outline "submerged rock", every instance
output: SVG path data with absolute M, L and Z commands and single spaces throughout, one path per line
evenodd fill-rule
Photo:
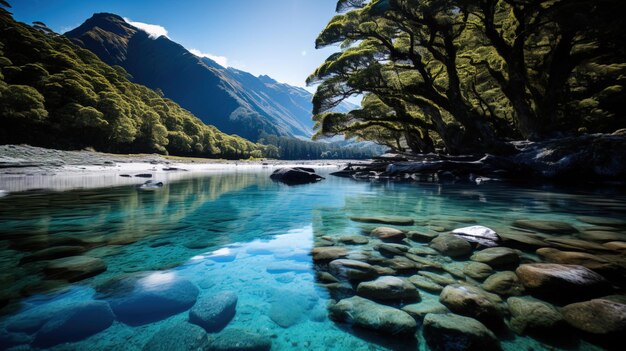
M 440 234 L 434 239 L 430 243 L 430 247 L 431 247 L 439 252 L 444 255 L 454 257 L 461 256 L 465 256 L 471 253 L 472 248 L 468 241 L 451 234 Z
M 55 259 L 70 256 L 76 256 L 81 254 L 85 252 L 85 248 L 81 246 L 54 246 L 49 248 L 48 248 L 37 251 L 29 255 L 24 257 L 20 260 L 20 264 L 36 261 Z
M 322 261 L 330 261 L 347 256 L 348 252 L 345 248 L 341 247 L 327 246 L 329 247 L 316 247 L 312 249 L 311 253 L 313 260 L 317 262 Z
M 436 237 L 437 237 L 438 234 L 432 233 L 427 233 L 416 231 L 410 231 L 406 233 L 407 238 L 417 242 L 429 242 Z
M 410 304 L 404 306 L 400 309 L 409 314 L 419 322 L 422 322 L 425 316 L 430 313 L 435 314 L 449 313 L 449 310 L 436 299 L 434 298 L 428 298 L 418 303 Z
M 94 276 L 103 272 L 108 268 L 102 259 L 86 256 L 71 256 L 51 261 L 44 269 L 44 273 L 49 277 L 55 279 L 61 279 L 73 282 Z
M 187 280 L 176 276 L 174 272 L 154 272 L 156 273 L 144 274 L 125 278 L 112 282 L 100 287 L 99 298 L 106 299 L 109 303 L 118 320 L 128 325 L 135 326 L 155 322 L 187 310 L 195 304 L 199 291 L 195 285 Z
M 390 335 L 406 335 L 411 336 L 416 332 L 417 325 L 414 319 L 407 313 L 398 309 L 388 306 L 378 304 L 362 297 L 355 296 L 350 298 L 344 299 L 329 307 L 330 318 L 336 321 L 349 323 L 359 327 L 376 331 Z
M 590 250 L 607 251 L 606 247 L 594 242 L 572 238 L 549 238 L 545 241 L 560 248 L 579 250 L 586 251 Z
M 443 286 L 437 283 L 431 279 L 427 277 L 420 275 L 414 275 L 410 277 L 409 276 L 408 281 L 413 284 L 417 287 L 421 289 L 429 291 L 438 293 L 443 290 Z
M 472 262 L 468 264 L 463 268 L 463 273 L 472 278 L 479 280 L 483 280 L 493 274 L 493 268 L 485 263 L 477 262 Z
M 271 349 L 272 345 L 271 339 L 267 336 L 247 331 L 247 330 L 238 329 L 230 328 L 232 329 L 227 329 L 218 334 L 206 350 L 213 351 L 268 351 Z
M 441 293 L 439 298 L 440 302 L 453 312 L 462 315 L 474 318 L 491 327 L 502 325 L 504 315 L 502 309 L 498 304 L 501 300 L 496 295 L 490 294 L 479 288 L 468 285 L 455 284 L 446 286 Z
M 409 249 L 409 253 L 417 255 L 438 255 L 438 251 L 437 251 L 432 248 L 428 246 L 414 246 Z
M 316 273 L 316 280 L 323 283 L 335 283 L 339 282 L 339 280 L 331 274 L 327 272 L 319 271 L 317 272 Z
M 609 297 L 594 299 L 588 301 L 570 304 L 562 308 L 563 315 L 568 324 L 578 329 L 591 334 L 622 338 L 626 330 L 626 297 L 622 296 L 618 298 Z
M 600 275 L 580 265 L 570 265 L 547 263 L 536 263 L 534 264 L 522 264 L 517 268 L 516 273 L 525 288 L 534 293 L 560 299 L 571 298 L 580 300 L 590 296 L 597 296 L 605 293 L 609 290 L 610 286 L 607 280 Z
M 571 225 L 567 223 L 558 221 L 540 220 L 517 220 L 513 222 L 513 226 L 521 228 L 528 229 L 550 234 L 567 234 L 576 233 L 578 230 Z
M 202 298 L 196 302 L 189 312 L 189 322 L 197 325 L 203 328 L 208 332 L 214 332 L 219 331 L 226 327 L 235 315 L 238 298 L 235 292 L 227 291 L 211 296 L 207 296 Z
M 79 341 L 99 332 L 107 328 L 112 325 L 114 318 L 113 314 L 107 303 L 102 301 L 88 301 L 74 304 L 72 306 L 59 311 L 43 325 L 36 335 L 32 345 L 39 347 L 48 347 L 63 343 Z
M 520 282 L 517 276 L 514 272 L 510 271 L 504 271 L 502 272 L 498 272 L 486 279 L 482 285 L 483 289 L 487 291 L 501 295 L 512 296 L 522 295 L 524 292 L 524 287 Z
M 507 300 L 508 307 L 511 313 L 511 321 L 510 325 L 512 330 L 518 334 L 523 334 L 527 332 L 534 332 L 548 335 L 555 331 L 560 331 L 564 326 L 564 320 L 562 314 L 552 305 L 546 302 L 527 296 L 525 297 L 512 297 Z
M 453 276 L 448 273 L 436 273 L 422 270 L 418 274 L 431 280 L 439 284 L 444 286 L 447 285 L 453 284 L 457 283 Z
M 344 244 L 349 245 L 362 245 L 366 244 L 370 241 L 367 237 L 356 235 L 352 236 L 343 236 L 338 239 L 338 241 Z
M 392 257 L 396 255 L 402 255 L 408 251 L 410 247 L 400 244 L 395 244 L 387 243 L 385 244 L 381 244 L 376 246 L 375 249 L 379 251 L 381 254 L 386 255 L 389 257 Z
M 406 226 L 413 225 L 415 221 L 413 218 L 400 216 L 390 216 L 368 217 L 359 216 L 357 217 L 350 217 L 351 220 L 356 222 L 371 223 L 385 224 Z
M 626 241 L 626 234 L 618 232 L 612 231 L 590 230 L 584 230 L 578 234 L 578 237 L 582 239 L 596 241 L 600 242 L 619 241 Z
M 580 216 L 576 217 L 576 219 L 582 222 L 586 223 L 600 226 L 617 227 L 626 227 L 626 220 L 622 219 L 607 217 Z
M 461 237 L 467 241 L 474 242 L 480 244 L 484 246 L 491 247 L 497 246 L 500 238 L 496 232 L 488 227 L 478 225 L 476 226 L 472 226 L 455 229 L 451 232 L 454 234 Z
M 318 303 L 318 297 L 314 294 L 308 294 L 286 290 L 279 290 L 274 293 L 273 301 L 270 306 L 268 315 L 273 322 L 283 328 L 288 328 L 298 323 L 309 315 L 309 311 Z
M 280 168 L 275 170 L 269 177 L 273 180 L 282 182 L 288 185 L 294 185 L 310 183 L 316 182 L 325 178 L 316 174 L 313 168 L 296 167 L 292 168 Z
M 352 281 L 361 281 L 370 279 L 378 275 L 374 267 L 367 263 L 359 261 L 346 259 L 338 259 L 330 262 L 329 267 L 330 271 L 334 276 L 342 279 L 346 279 Z
M 512 232 L 499 232 L 500 236 L 506 244 L 507 246 L 524 249 L 528 249 L 532 250 L 549 245 L 542 240 L 544 239 L 539 236 L 528 233 L 522 233 Z
M 625 273 L 623 268 L 605 258 L 591 254 L 582 252 L 566 251 L 561 251 L 557 249 L 549 248 L 541 248 L 536 251 L 537 255 L 541 256 L 545 260 L 551 263 L 568 264 L 579 265 L 585 267 L 605 276 L 617 276 L 622 275 Z
M 515 266 L 520 263 L 520 258 L 518 253 L 514 250 L 509 248 L 503 247 L 495 247 L 491 248 L 488 248 L 474 253 L 470 258 L 472 261 L 484 263 L 494 268 L 497 268 L 509 266 Z
M 171 326 L 167 326 L 162 328 L 153 335 L 143 348 L 144 351 L 168 351 L 172 350 L 191 351 L 205 350 L 209 344 L 209 340 L 207 334 L 204 329 L 196 325 L 185 322 L 181 322 Z
M 386 300 L 405 301 L 418 300 L 420 297 L 419 293 L 415 287 L 410 283 L 397 277 L 391 276 L 382 276 L 373 281 L 363 282 L 358 285 L 357 290 L 357 294 L 363 297 L 375 300 Z
M 424 337 L 429 347 L 435 351 L 492 351 L 501 350 L 499 343 L 496 337 L 490 330 L 477 320 L 471 318 L 448 313 L 446 314 L 427 314 L 424 319 L 423 326 L 423 331 Z
M 604 247 L 610 250 L 617 251 L 625 251 L 626 249 L 626 242 L 622 241 L 613 241 L 602 244 Z
M 402 231 L 394 228 L 386 227 L 377 227 L 371 231 L 370 235 L 379 239 L 383 241 L 393 241 L 395 242 L 400 241 L 406 237 L 405 233 Z

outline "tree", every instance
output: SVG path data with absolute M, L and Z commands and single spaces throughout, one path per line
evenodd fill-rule
M 586 118 L 573 111 L 576 105 L 594 106 L 596 115 L 604 117 L 604 126 L 616 127 L 621 123 L 612 123 L 624 105 L 617 103 L 624 95 L 622 74 L 625 61 L 624 46 L 625 24 L 618 14 L 626 10 L 625 2 L 616 0 L 341 0 L 336 4 L 338 13 L 316 39 L 316 48 L 340 43 L 341 51 L 330 56 L 308 79 L 309 84 L 319 83 L 314 99 L 314 112 L 319 135 L 365 132 L 373 127 L 388 129 L 390 139 L 402 134 L 402 143 L 414 151 L 429 152 L 440 141 L 450 153 L 480 150 L 500 150 L 503 139 L 520 136 L 532 139 L 546 138 L 561 132 L 576 132 Z M 343 116 L 330 111 L 343 100 L 356 94 L 374 97 L 360 108 Z
M 44 103 L 45 99 L 37 90 L 29 86 L 23 85 L 11 85 L 0 91 L 0 116 L 8 120 L 14 120 L 40 122 L 48 117 L 48 113 L 45 108 Z

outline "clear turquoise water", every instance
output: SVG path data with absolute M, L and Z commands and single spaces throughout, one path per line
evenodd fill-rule
M 368 333 L 356 333 L 348 326 L 337 324 L 327 318 L 328 291 L 317 283 L 310 251 L 320 236 L 359 235 L 375 226 L 351 221 L 349 216 L 401 215 L 416 218 L 417 225 L 403 228 L 431 232 L 435 229 L 467 226 L 468 218 L 499 231 L 508 231 L 512 220 L 530 218 L 561 220 L 582 228 L 591 226 L 575 219 L 578 214 L 626 218 L 626 196 L 615 189 L 596 191 L 575 191 L 515 187 L 494 183 L 475 185 L 369 182 L 330 177 L 320 183 L 290 187 L 269 181 L 269 169 L 259 171 L 204 175 L 166 184 L 164 188 L 152 191 L 142 191 L 133 186 L 62 192 L 34 191 L 10 194 L 0 198 L 0 278 L 4 308 L 0 323 L 0 334 L 8 324 L 22 318 L 49 318 L 49 311 L 65 308 L 97 298 L 96 288 L 114 279 L 145 272 L 143 283 L 156 286 L 180 279 L 187 279 L 197 286 L 201 297 L 228 290 L 238 294 L 237 313 L 228 326 L 247 330 L 271 337 L 273 350 L 340 350 L 429 349 L 419 333 L 415 345 Z M 87 250 L 83 255 L 102 258 L 108 267 L 104 273 L 74 283 L 48 282 L 43 271 L 46 260 L 20 264 L 20 260 L 36 250 L 55 245 L 83 246 Z M 51 347 L 60 350 L 141 350 L 150 338 L 163 327 L 187 320 L 189 312 L 185 311 L 154 322 L 133 326 L 115 320 L 107 329 L 81 340 Z M 500 338 L 505 350 L 539 350 L 560 348 L 530 338 L 509 334 Z M 573 336 L 566 347 L 576 350 L 600 349 Z M 269 317 L 274 313 L 285 314 L 294 324 L 286 328 L 280 326 Z M 24 343 L 14 349 L 28 349 L 33 335 L 19 334 Z M 435 300 L 437 296 L 421 291 L 423 301 Z M 528 252 L 528 259 L 534 259 L 532 252 Z

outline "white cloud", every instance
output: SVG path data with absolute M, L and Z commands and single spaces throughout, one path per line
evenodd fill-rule
M 204 53 L 199 50 L 193 48 L 188 50 L 195 55 L 199 57 L 205 57 L 210 59 L 216 62 L 220 65 L 224 67 L 229 67 L 228 58 L 224 56 L 215 55 L 208 53 Z
M 149 34 L 150 38 L 155 39 L 161 36 L 168 37 L 168 31 L 163 26 L 152 24 L 148 24 L 140 22 L 135 22 L 128 18 L 124 18 L 125 21 L 131 25 L 140 29 L 144 31 Z

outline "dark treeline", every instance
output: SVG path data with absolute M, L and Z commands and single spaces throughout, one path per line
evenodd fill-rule
M 0 4 L 0 127 L 0 143 L 26 143 L 39 146 L 72 149 L 92 147 L 99 151 L 133 153 L 152 152 L 205 157 L 242 158 L 262 157 L 265 147 L 237 136 L 224 134 L 212 126 L 208 126 L 177 104 L 147 87 L 130 82 L 126 71 L 119 66 L 112 67 L 104 63 L 90 51 L 79 48 L 64 37 L 53 32 L 42 23 L 37 22 L 30 26 L 15 21 L 6 9 L 10 6 L 3 0 Z
M 429 152 L 439 148 L 451 153 L 478 152 L 504 152 L 504 141 L 514 139 L 543 140 L 549 138 L 595 132 L 610 132 L 626 127 L 624 113 L 626 106 L 626 22 L 622 19 L 626 10 L 626 2 L 622 0 L 339 0 L 337 6 L 338 13 L 316 39 L 316 48 L 340 44 L 341 51 L 330 56 L 308 79 L 311 84 L 319 83 L 314 99 L 314 116 L 318 136 L 344 135 L 378 142 L 396 149 L 409 149 L 415 152 Z M 334 113 L 331 109 L 346 98 L 356 94 L 364 94 L 362 107 L 347 113 Z
M 267 157 L 279 159 L 294 160 L 338 159 L 367 159 L 382 154 L 385 148 L 375 144 L 370 144 L 343 142 L 316 142 L 293 138 L 273 135 L 262 134 L 259 143 L 266 145 L 265 150 Z

